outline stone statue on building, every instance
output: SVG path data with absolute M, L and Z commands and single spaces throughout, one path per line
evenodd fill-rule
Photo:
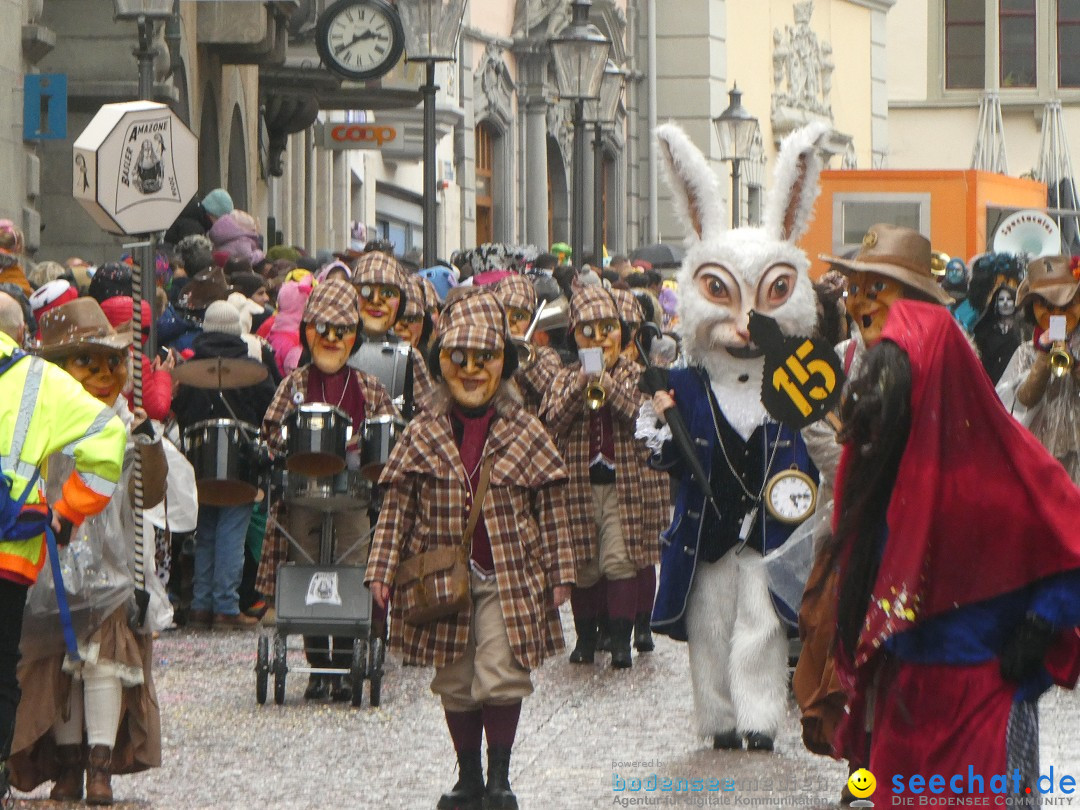
M 784 27 L 784 31 L 773 29 L 773 74 L 774 88 L 771 107 L 774 134 L 779 138 L 796 128 L 814 120 L 833 121 L 830 98 L 834 68 L 832 44 L 820 39 L 811 27 L 813 0 L 794 3 L 794 25 Z
M 558 33 L 570 21 L 569 6 L 564 0 L 517 0 L 516 4 L 512 34 L 512 38 L 535 37 L 546 39 Z

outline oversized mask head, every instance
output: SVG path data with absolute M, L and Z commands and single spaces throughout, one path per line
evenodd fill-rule
M 516 366 L 515 355 L 507 353 L 508 333 L 504 308 L 492 293 L 481 288 L 456 300 L 442 313 L 439 323 L 439 333 L 433 352 L 433 364 L 437 353 L 437 377 L 441 378 L 452 401 L 463 409 L 474 410 L 486 407 L 494 398 L 503 379 L 508 378 Z
M 349 283 L 341 280 L 329 280 L 318 285 L 311 294 L 304 311 L 302 327 L 303 340 L 311 354 L 313 364 L 324 374 L 333 374 L 341 370 L 354 350 L 358 338 L 359 312 L 357 293 Z
M 692 361 L 712 365 L 738 359 L 758 358 L 761 352 L 750 340 L 748 321 L 752 309 L 774 319 L 786 335 L 811 335 L 817 318 L 815 295 L 808 275 L 809 259 L 795 243 L 805 233 L 818 192 L 822 162 L 817 145 L 829 130 L 824 124 L 813 124 L 795 132 L 784 141 L 777 160 L 773 184 L 767 196 L 762 227 L 727 228 L 725 210 L 718 179 L 703 156 L 677 125 L 665 124 L 656 130 L 661 153 L 680 218 L 689 225 L 686 255 L 678 275 L 679 291 L 679 327 L 684 347 Z
M 76 352 L 63 358 L 63 367 L 94 398 L 111 408 L 126 385 L 128 378 L 128 351 L 90 347 Z

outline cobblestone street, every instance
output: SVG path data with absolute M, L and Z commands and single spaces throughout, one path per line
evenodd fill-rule
M 163 634 L 155 647 L 157 689 L 162 715 L 164 766 L 160 769 L 112 780 L 119 807 L 135 808 L 402 808 L 428 810 L 456 778 L 455 761 L 439 703 L 427 688 L 432 672 L 388 662 L 381 707 L 356 709 L 336 704 L 304 704 L 305 675 L 289 676 L 285 706 L 255 703 L 255 633 L 175 632 Z M 631 671 L 611 671 L 603 654 L 594 666 L 570 666 L 564 653 L 534 673 L 535 694 L 525 702 L 511 769 L 511 781 L 523 810 L 612 808 L 621 799 L 639 798 L 639 806 L 709 806 L 710 797 L 733 805 L 748 797 L 801 797 L 799 807 L 834 806 L 847 773 L 843 765 L 808 753 L 799 742 L 797 716 L 792 706 L 774 755 L 714 751 L 692 732 L 693 713 L 685 646 L 658 638 L 656 652 L 637 656 Z M 1080 699 L 1057 689 L 1042 701 L 1042 773 L 1080 775 Z M 734 792 L 675 797 L 658 792 L 614 792 L 615 778 L 645 778 L 654 773 L 660 778 L 735 779 Z M 290 638 L 290 662 L 300 663 L 299 638 Z M 41 801 L 18 801 L 17 808 L 42 807 Z M 563 612 L 568 638 L 573 639 L 569 612 Z M 32 798 L 47 798 L 49 786 L 43 786 Z

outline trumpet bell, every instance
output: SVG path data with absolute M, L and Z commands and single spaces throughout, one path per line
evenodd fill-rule
M 951 258 L 948 254 L 940 251 L 932 251 L 931 256 L 931 272 L 934 277 L 945 277 L 947 270 L 947 266 Z
M 1049 363 L 1052 375 L 1057 378 L 1063 377 L 1071 371 L 1074 361 L 1071 353 L 1063 342 L 1059 341 L 1054 343 L 1049 353 Z
M 585 399 L 587 408 L 592 411 L 596 411 L 603 407 L 606 401 L 606 390 L 597 382 L 590 382 L 585 390 Z

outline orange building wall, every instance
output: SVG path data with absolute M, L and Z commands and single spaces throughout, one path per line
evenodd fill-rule
M 818 258 L 820 254 L 833 255 L 833 195 L 837 193 L 930 193 L 930 239 L 934 250 L 967 260 L 986 249 L 986 210 L 988 206 L 1046 209 L 1046 186 L 1039 182 L 978 171 L 825 170 L 821 175 L 822 192 L 816 204 L 813 220 L 807 233 L 799 243 L 812 259 L 811 274 L 814 278 L 827 271 L 828 266 Z

